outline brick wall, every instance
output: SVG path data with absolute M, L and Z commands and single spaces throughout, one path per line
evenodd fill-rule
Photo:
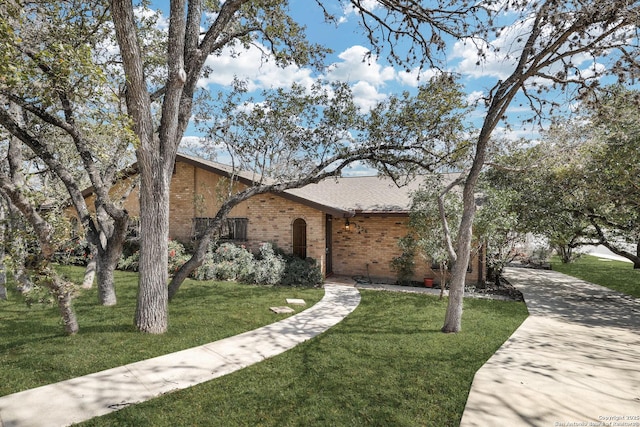
M 249 219 L 247 234 L 248 241 L 244 244 L 251 250 L 257 250 L 262 243 L 271 242 L 288 253 L 292 253 L 293 231 L 293 222 L 300 217 L 306 221 L 307 256 L 317 260 L 324 272 L 325 248 L 325 214 L 302 204 L 290 201 L 274 194 L 264 194 L 255 196 L 233 208 L 228 217 L 241 217 Z M 215 174 L 182 162 L 177 162 L 171 185 L 170 214 L 170 236 L 176 240 L 187 241 L 191 238 L 192 228 L 192 219 L 197 216 L 202 217 L 212 217 L 216 214 L 228 188 L 228 181 Z
M 323 272 L 325 263 L 325 216 L 322 212 L 299 203 L 293 202 L 275 194 L 256 195 L 246 202 L 246 212 L 249 219 L 247 246 L 253 250 L 257 249 L 261 243 L 268 242 L 275 244 L 288 253 L 292 253 L 293 231 L 293 222 L 299 218 L 303 219 L 306 223 L 307 251 L 307 257 L 314 258 L 319 264 Z
M 191 239 L 193 230 L 193 217 L 211 217 L 215 216 L 223 201 L 228 190 L 229 181 L 213 173 L 184 162 L 176 162 L 175 169 L 171 183 L 170 206 L 170 220 L 169 235 L 176 240 L 187 242 Z M 229 217 L 247 217 L 246 203 L 241 203 L 230 212 Z M 242 186 L 238 183 L 233 189 L 236 191 Z
M 392 282 L 396 281 L 396 274 L 391 268 L 390 261 L 401 254 L 397 240 L 406 235 L 408 218 L 404 216 L 358 215 L 349 219 L 351 229 L 345 230 L 345 219 L 335 217 L 332 222 L 332 267 L 334 273 L 341 275 L 370 277 L 371 279 Z M 256 195 L 237 206 L 230 213 L 230 217 L 249 218 L 246 247 L 256 251 L 262 242 L 272 242 L 287 253 L 292 253 L 293 231 L 293 222 L 300 217 L 306 222 L 307 256 L 315 259 L 325 272 L 326 252 L 325 238 L 326 232 L 325 213 L 274 194 Z M 192 237 L 193 217 L 213 217 L 217 212 L 228 189 L 228 181 L 218 175 L 184 162 L 176 162 L 175 172 L 172 177 L 170 200 L 170 237 L 187 243 Z M 424 277 L 433 277 L 439 283 L 439 278 L 422 257 L 417 256 L 414 280 L 422 281 Z M 124 203 L 131 216 L 139 216 L 138 195 L 136 188 Z M 486 267 L 478 268 L 478 257 L 475 253 L 472 260 L 473 269 L 467 276 L 467 283 L 478 283 L 478 276 L 486 272 Z M 87 201 L 92 207 L 92 199 Z
M 345 229 L 345 220 L 340 218 L 334 218 L 332 230 L 333 250 L 333 272 L 339 275 L 360 276 L 369 277 L 374 280 L 394 281 L 396 274 L 391 270 L 390 263 L 391 259 L 402 254 L 397 241 L 406 234 L 406 228 L 407 218 L 383 216 L 356 216 L 349 219 L 350 226 L 349 231 Z
M 333 219 L 332 235 L 333 245 L 333 272 L 340 275 L 359 276 L 368 277 L 372 279 L 391 283 L 396 281 L 397 275 L 391 267 L 391 260 L 402 253 L 398 245 L 399 239 L 407 234 L 408 216 L 366 216 L 358 215 L 349 219 L 350 227 L 346 231 L 344 219 L 338 218 Z M 422 256 L 416 254 L 416 266 L 413 280 L 422 282 L 425 277 L 436 278 L 436 284 L 440 281 L 435 272 L 431 270 L 430 265 Z M 471 272 L 467 274 L 466 282 L 470 284 L 478 282 L 478 276 L 484 269 L 479 270 L 477 254 L 474 254 L 471 264 L 473 267 Z
M 189 241 L 191 237 L 192 225 L 192 218 L 196 216 L 195 203 L 195 184 L 196 168 L 186 163 L 180 162 L 176 162 L 174 172 L 171 180 L 169 214 L 170 219 L 169 228 L 169 235 L 174 239 L 181 241 Z

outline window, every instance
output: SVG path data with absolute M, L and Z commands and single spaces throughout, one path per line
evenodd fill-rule
M 307 257 L 306 252 L 307 239 L 306 238 L 306 223 L 304 219 L 298 218 L 293 223 L 293 254 L 298 257 L 304 259 Z
M 247 241 L 248 218 L 226 218 L 222 223 L 218 230 L 219 239 L 223 240 Z M 193 219 L 193 238 L 196 240 L 200 238 L 214 221 L 214 218 L 204 217 L 197 217 Z

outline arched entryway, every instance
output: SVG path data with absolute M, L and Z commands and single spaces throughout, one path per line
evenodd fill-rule
M 301 218 L 297 218 L 293 223 L 293 254 L 303 259 L 307 258 L 307 248 L 306 225 L 306 221 Z

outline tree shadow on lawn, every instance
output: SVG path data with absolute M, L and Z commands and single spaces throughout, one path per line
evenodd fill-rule
M 0 352 L 4 353 L 18 347 L 27 346 L 33 343 L 40 342 L 51 339 L 56 339 L 62 337 L 67 337 L 62 328 L 58 325 L 49 325 L 45 324 L 39 319 L 33 319 L 26 317 L 18 320 L 2 319 L 3 329 L 7 332 L 0 345 Z M 28 333 L 24 331 L 33 331 L 33 333 Z

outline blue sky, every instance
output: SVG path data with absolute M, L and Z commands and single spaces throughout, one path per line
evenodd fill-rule
M 307 36 L 310 41 L 328 46 L 334 52 L 326 58 L 327 68 L 321 73 L 325 79 L 346 81 L 351 85 L 357 104 L 363 109 L 367 109 L 393 93 L 415 89 L 420 82 L 417 78 L 420 73 L 423 82 L 434 74 L 433 70 L 414 70 L 408 73 L 403 69 L 390 63 L 383 56 L 363 62 L 363 58 L 370 46 L 358 25 L 358 17 L 352 11 L 339 9 L 339 2 L 335 2 L 335 13 L 341 17 L 338 27 L 324 22 L 322 12 L 315 3 L 308 0 L 292 0 L 292 15 L 301 23 L 307 26 Z M 461 81 L 470 102 L 476 100 L 489 91 L 499 79 L 507 77 L 513 68 L 513 57 L 517 58 L 521 43 L 517 39 L 528 28 L 521 22 L 512 26 L 491 41 L 492 47 L 500 47 L 500 53 L 489 53 L 485 61 L 478 66 L 477 48 L 474 44 L 452 40 L 447 46 L 447 58 L 446 69 L 461 75 Z M 263 89 L 289 87 L 293 82 L 309 86 L 318 78 L 318 73 L 308 68 L 301 68 L 292 65 L 284 69 L 278 68 L 273 61 L 264 63 L 261 59 L 262 54 L 258 48 L 252 48 L 232 58 L 229 52 L 210 57 L 207 63 L 213 71 L 208 78 L 201 80 L 201 85 L 213 91 L 230 85 L 235 76 L 247 81 L 248 88 L 257 93 Z M 522 125 L 522 116 L 531 115 L 527 105 L 515 100 L 508 112 L 511 129 L 499 127 L 493 135 L 516 139 L 520 137 L 535 139 L 540 135 L 535 125 Z M 484 115 L 481 103 L 468 119 L 476 126 L 480 126 Z M 591 68 L 601 66 L 591 58 L 585 57 L 578 60 L 586 73 Z M 185 138 L 185 146 L 198 137 L 196 130 L 189 130 Z M 511 53 L 511 60 L 506 56 Z M 560 98 L 564 95 L 556 93 Z M 511 18 L 505 15 L 505 20 Z

